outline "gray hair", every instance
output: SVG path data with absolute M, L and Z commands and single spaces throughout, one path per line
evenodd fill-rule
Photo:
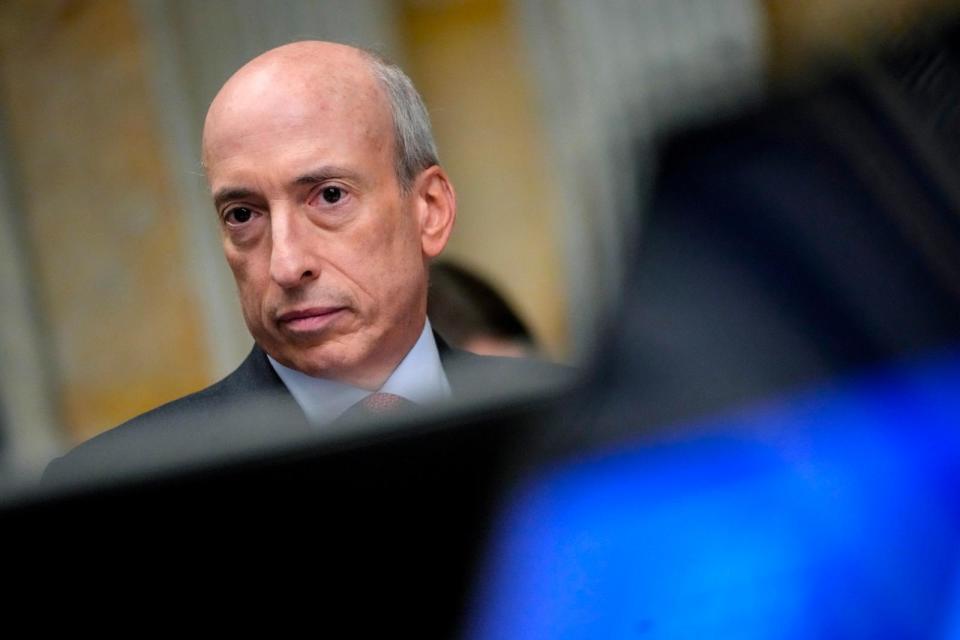
M 401 188 L 406 192 L 411 188 L 415 179 L 422 171 L 440 162 L 431 127 L 429 115 L 421 97 L 414 87 L 409 77 L 397 66 L 375 52 L 367 50 L 373 73 L 385 90 L 390 103 L 394 126 L 394 138 L 395 168 Z

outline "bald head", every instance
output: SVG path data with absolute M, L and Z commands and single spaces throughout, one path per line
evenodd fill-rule
M 373 53 L 341 44 L 317 41 L 303 41 L 280 46 L 255 58 L 238 70 L 224 85 L 211 104 L 205 121 L 203 135 L 203 165 L 208 168 L 211 158 L 225 151 L 220 134 L 226 129 L 232 137 L 258 135 L 257 129 L 262 122 L 274 125 L 292 124 L 298 119 L 334 116 L 332 105 L 337 104 L 349 110 L 363 109 L 371 111 L 375 122 L 393 129 L 383 140 L 392 147 L 397 176 L 403 189 L 409 188 L 417 174 L 439 161 L 427 111 L 418 93 L 402 70 Z
M 213 101 L 208 111 L 203 131 L 203 154 L 205 167 L 251 139 L 269 136 L 277 129 L 307 125 L 318 119 L 335 119 L 361 108 L 368 117 L 367 127 L 390 127 L 391 118 L 385 94 L 374 77 L 367 56 L 355 49 L 338 44 L 319 42 L 299 42 L 286 45 L 267 52 L 247 63 L 226 82 Z M 388 129 L 366 132 L 389 139 L 385 134 Z

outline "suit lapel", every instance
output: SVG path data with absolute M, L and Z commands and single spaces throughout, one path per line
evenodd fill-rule
M 273 397 L 273 401 L 291 410 L 294 406 L 299 414 L 304 414 L 301 409 L 268 360 L 266 353 L 255 343 L 250 353 L 233 374 L 224 380 L 226 393 L 237 396 L 248 396 L 255 394 Z
M 439 334 L 434 331 L 433 335 L 436 342 L 439 355 L 443 369 L 455 397 L 469 391 L 469 380 L 465 379 L 464 372 L 469 371 L 471 364 L 475 365 L 479 361 L 486 360 L 482 357 L 450 346 Z M 477 379 L 473 376 L 472 380 Z

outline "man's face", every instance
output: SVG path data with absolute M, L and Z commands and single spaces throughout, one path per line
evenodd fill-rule
M 281 363 L 309 374 L 373 388 L 379 385 L 412 345 L 422 329 L 425 314 L 426 276 L 417 191 L 402 192 L 394 167 L 392 120 L 382 92 L 370 77 L 361 82 L 346 73 L 323 78 L 331 90 L 317 91 L 316 82 L 286 87 L 271 86 L 267 77 L 247 81 L 264 85 L 233 91 L 211 109 L 204 136 L 204 160 L 219 219 L 225 255 L 235 277 L 246 324 L 259 345 Z

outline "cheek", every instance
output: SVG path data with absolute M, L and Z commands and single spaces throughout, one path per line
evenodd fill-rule
M 400 224 L 388 231 L 381 233 L 379 246 L 373 248 L 364 255 L 377 256 L 376 260 L 372 262 L 381 281 L 381 288 L 390 288 L 394 295 L 400 290 L 405 290 L 423 268 L 419 240 L 411 225 Z
M 394 209 L 388 213 L 389 209 L 385 207 L 371 219 L 374 223 L 352 230 L 350 239 L 342 245 L 345 250 L 342 258 L 353 265 L 354 272 L 361 276 L 368 287 L 380 290 L 395 287 L 397 282 L 405 281 L 409 276 L 411 263 L 420 257 L 420 247 L 416 229 L 408 213 Z
M 243 255 L 229 249 L 225 248 L 225 256 L 239 290 L 242 292 L 244 289 L 244 285 L 248 280 L 249 266 L 248 262 Z
M 410 313 L 410 308 L 415 305 L 420 295 L 420 290 L 426 276 L 418 237 L 410 228 L 400 225 L 382 245 L 372 275 L 377 281 L 375 285 L 379 291 L 379 296 L 385 309 L 389 309 L 388 315 L 403 317 Z
M 250 255 L 227 250 L 226 257 L 229 266 L 233 274 L 241 302 L 245 312 L 251 311 L 259 306 L 260 292 L 262 285 L 257 276 L 258 272 L 256 260 Z

